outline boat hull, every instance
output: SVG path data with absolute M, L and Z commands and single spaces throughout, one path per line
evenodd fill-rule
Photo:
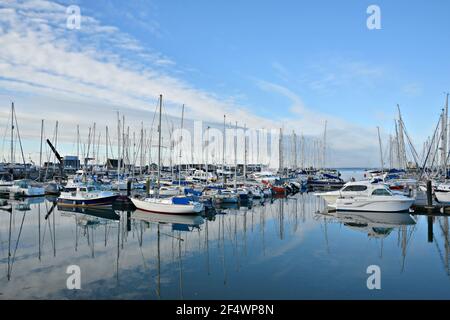
M 61 198 L 61 197 L 57 199 L 58 206 L 75 207 L 101 207 L 112 206 L 115 201 L 117 200 L 118 196 L 119 195 L 113 195 L 113 196 L 93 198 L 91 199 L 87 199 L 65 198 Z
M 435 195 L 438 202 L 443 203 L 450 203 L 450 192 L 435 191 Z
M 349 211 L 372 212 L 407 212 L 412 205 L 415 199 L 404 198 L 406 199 L 366 199 L 353 198 L 345 199 L 336 199 L 336 211 Z

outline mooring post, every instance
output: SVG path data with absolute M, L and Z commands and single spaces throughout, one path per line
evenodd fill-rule
M 127 180 L 127 197 L 130 197 L 131 193 L 131 185 L 132 181 L 131 180 Z
M 147 178 L 146 183 L 146 195 L 149 196 L 150 188 L 150 178 Z
M 428 180 L 427 183 L 427 204 L 429 208 L 431 208 L 433 204 L 432 193 L 432 184 L 430 180 Z

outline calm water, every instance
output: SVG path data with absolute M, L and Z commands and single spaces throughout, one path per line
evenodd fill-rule
M 280 199 L 250 208 L 226 209 L 209 219 L 154 215 L 140 212 L 104 211 L 92 211 L 84 213 L 62 211 L 55 207 L 51 212 L 52 203 L 43 199 L 34 199 L 29 203 L 14 202 L 12 213 L 0 210 L 0 299 L 25 298 L 50 299 L 303 299 L 394 298 L 450 298 L 450 282 L 448 262 L 448 217 L 432 218 L 433 234 L 429 234 L 427 216 L 368 214 L 347 215 L 324 213 L 324 203 L 312 194 L 300 194 L 290 199 Z M 66 267 L 77 264 L 81 269 L 82 290 L 67 290 L 66 285 Z M 380 265 L 382 290 L 368 291 L 366 268 L 370 265 Z

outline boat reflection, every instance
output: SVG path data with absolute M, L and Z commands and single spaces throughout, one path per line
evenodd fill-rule
M 196 215 L 175 215 L 167 214 L 149 213 L 141 210 L 137 210 L 131 214 L 131 219 L 143 221 L 148 223 L 171 224 L 174 231 L 191 231 L 194 229 L 198 229 L 204 223 L 204 219 L 200 216 Z
M 121 217 L 111 208 L 91 208 L 73 207 L 61 206 L 57 206 L 59 212 L 64 215 L 65 214 L 72 214 L 77 213 L 95 218 L 99 218 L 101 219 L 118 221 Z
M 386 238 L 394 229 L 414 225 L 416 224 L 416 220 L 408 213 L 371 212 L 325 212 L 323 213 L 318 213 L 318 215 L 335 218 L 344 225 L 350 229 L 365 233 L 371 238 Z

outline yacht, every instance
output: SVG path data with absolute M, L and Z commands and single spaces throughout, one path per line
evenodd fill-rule
M 374 212 L 407 212 L 414 202 L 414 199 L 401 195 L 394 194 L 386 185 L 380 184 L 373 184 L 368 187 L 364 194 L 350 197 L 340 197 L 336 199 L 335 207 L 337 211 L 351 211 Z

